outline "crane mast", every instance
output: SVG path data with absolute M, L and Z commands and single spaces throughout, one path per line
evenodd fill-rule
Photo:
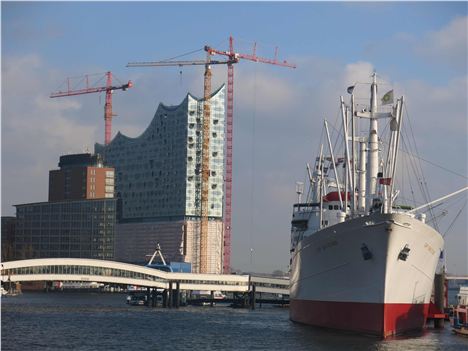
M 231 35 L 229 38 L 229 51 L 218 50 L 205 45 L 205 50 L 212 55 L 218 55 L 227 56 L 229 59 L 227 63 L 228 69 L 227 92 L 226 138 L 225 181 L 225 187 L 224 226 L 224 234 L 223 273 L 230 273 L 231 241 L 232 209 L 232 181 L 233 159 L 233 126 L 234 104 L 234 63 L 238 63 L 242 59 L 291 68 L 296 68 L 296 65 L 285 61 L 278 61 L 277 56 L 277 49 L 276 47 L 274 60 L 262 57 L 256 56 L 256 43 L 253 47 L 252 54 L 245 54 L 234 52 L 234 40 Z
M 210 99 L 211 91 L 211 80 L 212 76 L 211 69 L 211 65 L 222 64 L 228 64 L 230 61 L 222 61 L 212 60 L 209 52 L 207 51 L 206 60 L 178 61 L 129 62 L 126 67 L 176 66 L 197 65 L 205 65 L 204 80 L 203 105 L 202 139 L 201 186 L 200 217 L 200 239 L 199 273 L 209 273 L 208 254 L 208 249 L 209 223 L 208 219 L 209 215 L 209 188 L 210 166 L 210 134 L 211 112 L 211 103 Z
M 204 90 L 203 113 L 202 155 L 202 162 L 201 207 L 201 219 L 200 242 L 200 273 L 208 273 L 208 242 L 209 230 L 208 221 L 209 211 L 208 194 L 210 170 L 210 141 L 211 103 L 210 99 L 211 91 L 211 78 L 210 55 L 208 52 L 207 55 L 204 77 Z

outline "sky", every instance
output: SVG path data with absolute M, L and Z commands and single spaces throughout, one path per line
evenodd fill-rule
M 49 99 L 50 93 L 59 89 L 66 77 L 110 71 L 123 83 L 132 80 L 135 87 L 126 92 L 116 91 L 113 100 L 113 137 L 118 131 L 132 138 L 140 135 L 149 124 L 159 103 L 178 105 L 189 91 L 196 96 L 203 96 L 203 67 L 125 68 L 127 62 L 161 60 L 200 50 L 179 59 L 204 59 L 204 44 L 227 51 L 229 35 L 233 35 L 235 51 L 250 54 L 255 41 L 259 56 L 273 57 L 277 46 L 279 58 L 297 64 L 296 69 L 243 61 L 235 65 L 234 106 L 232 267 L 244 271 L 269 272 L 288 269 L 292 204 L 296 201 L 295 182 L 305 180 L 305 163 L 314 161 L 320 141 L 323 119 L 336 120 L 340 95 L 346 95 L 346 86 L 368 82 L 374 69 L 385 83 L 381 89 L 394 89 L 396 96 L 404 95 L 419 156 L 429 161 L 421 163 L 432 200 L 466 186 L 468 157 L 467 54 L 468 11 L 466 2 L 12 2 L 1 2 L 1 170 L 1 215 L 15 215 L 14 204 L 47 201 L 48 187 L 48 170 L 57 168 L 59 155 L 93 151 L 95 142 L 102 142 L 104 137 L 103 107 L 104 95 L 95 94 L 55 99 Z M 445 234 L 447 271 L 454 274 L 468 274 L 468 242 L 466 193 L 444 204 L 450 213 L 439 220 L 440 233 Z M 224 65 L 213 68 L 213 88 L 226 82 L 227 71 Z

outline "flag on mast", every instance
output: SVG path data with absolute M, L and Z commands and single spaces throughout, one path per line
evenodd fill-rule
M 382 105 L 392 104 L 394 102 L 394 98 L 393 89 L 389 91 L 382 97 L 381 102 L 382 100 Z

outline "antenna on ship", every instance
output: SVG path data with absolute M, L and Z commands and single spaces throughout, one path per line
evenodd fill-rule
M 304 183 L 302 182 L 296 182 L 296 193 L 298 196 L 298 203 L 301 203 L 302 197 L 302 195 L 304 191 Z

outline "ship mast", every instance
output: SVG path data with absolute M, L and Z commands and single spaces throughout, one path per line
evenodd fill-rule
M 355 122 L 354 113 L 355 109 L 354 98 L 354 94 L 351 94 L 351 135 L 351 142 L 352 164 L 352 193 L 351 191 L 352 197 L 352 212 L 353 216 L 355 215 L 357 206 L 356 205 L 356 164 L 355 141 Z
M 397 133 L 392 137 L 396 145 L 393 145 L 394 151 L 392 157 L 397 157 L 397 151 L 399 139 L 398 137 L 401 118 L 401 110 L 398 111 L 398 119 L 394 117 L 394 113 L 382 112 L 378 112 L 377 83 L 377 76 L 375 72 L 373 74 L 373 81 L 371 85 L 370 111 L 365 111 L 355 112 L 356 117 L 369 119 L 369 134 L 367 140 L 367 150 L 365 150 L 366 146 L 365 142 L 360 142 L 360 165 L 358 173 L 360 173 L 359 180 L 359 185 L 358 210 L 362 213 L 368 213 L 371 211 L 374 199 L 378 197 L 377 188 L 377 184 L 379 176 L 379 154 L 378 131 L 378 119 L 385 118 L 394 118 L 398 126 L 392 129 L 392 133 Z M 392 194 L 393 188 L 390 188 L 390 194 L 387 187 L 391 184 L 384 184 L 384 196 L 392 198 Z M 385 213 L 391 210 L 391 206 L 388 206 L 387 197 L 383 199 Z M 394 175 L 394 169 L 396 166 L 396 161 L 392 158 L 393 162 L 391 162 L 393 169 L 390 174 Z M 367 165 L 365 161 L 365 152 L 367 152 Z M 365 186 L 364 183 L 364 176 L 365 178 Z
M 347 117 L 348 115 L 348 111 L 345 107 L 343 96 L 341 96 L 340 99 L 341 111 L 342 117 L 343 131 L 345 151 L 345 176 L 344 174 L 345 182 L 344 188 L 345 194 L 345 201 L 344 212 L 347 213 L 348 202 L 349 186 L 352 181 L 347 182 L 351 179 L 350 170 L 350 159 L 348 143 L 348 121 Z M 354 196 L 354 189 L 353 194 L 351 198 L 351 202 L 353 202 Z M 352 209 L 354 205 L 352 203 L 351 207 Z
M 326 132 L 329 149 L 329 151 L 331 155 L 332 163 L 335 176 L 336 185 L 337 187 L 339 200 L 340 202 L 340 206 L 341 210 L 346 211 L 346 210 L 343 205 L 342 197 L 341 192 L 341 188 L 339 180 L 338 173 L 336 168 L 336 164 L 334 156 L 333 149 L 331 142 L 327 121 L 325 119 L 324 124 Z
M 366 196 L 366 211 L 370 210 L 372 206 L 373 200 L 376 194 L 377 176 L 379 163 L 378 158 L 378 134 L 377 107 L 377 76 L 375 72 L 373 74 L 373 82 L 371 86 L 370 115 L 370 123 L 368 141 L 367 167 Z
M 367 151 L 366 146 L 366 142 L 361 138 L 359 142 L 359 166 L 358 170 L 359 176 L 359 181 L 358 185 L 359 189 L 358 196 L 358 211 L 361 215 L 366 213 L 366 153 Z

